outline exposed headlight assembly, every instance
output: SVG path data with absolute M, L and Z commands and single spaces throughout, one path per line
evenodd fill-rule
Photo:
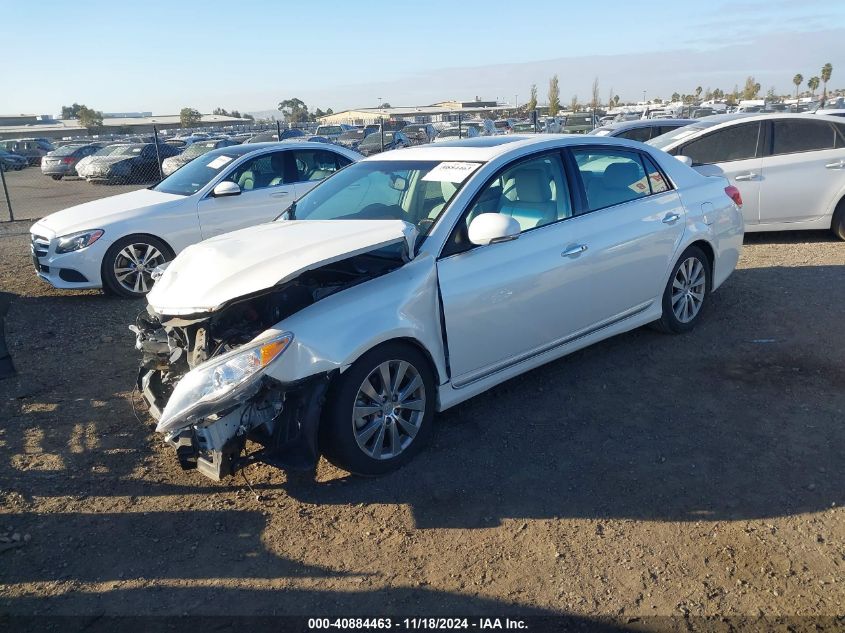
M 61 254 L 77 251 L 88 247 L 95 243 L 105 233 L 101 229 L 80 232 L 61 237 L 57 240 L 56 253 Z
M 218 412 L 226 399 L 234 399 L 246 392 L 266 367 L 286 349 L 294 338 L 292 333 L 287 332 L 268 339 L 245 345 L 233 351 L 205 362 L 184 375 L 178 383 L 169 399 L 156 428 L 156 432 L 166 432 L 183 427 L 190 421 Z

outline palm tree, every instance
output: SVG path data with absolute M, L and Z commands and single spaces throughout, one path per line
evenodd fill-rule
M 826 63 L 823 67 L 821 71 L 821 79 L 824 85 L 823 92 L 822 101 L 824 102 L 827 96 L 826 89 L 826 85 L 828 82 L 830 80 L 833 68 L 831 63 Z
M 809 79 L 807 83 L 808 87 L 811 91 L 811 94 L 814 99 L 815 96 L 815 92 L 818 88 L 820 84 L 820 80 L 818 76 L 814 76 Z
M 793 83 L 795 84 L 796 88 L 796 101 L 797 101 L 799 93 L 799 88 L 801 84 L 803 81 L 803 76 L 799 73 L 793 77 Z

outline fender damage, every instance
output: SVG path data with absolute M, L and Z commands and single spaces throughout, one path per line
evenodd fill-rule
M 333 295 L 385 275 L 406 265 L 412 257 L 416 229 L 401 221 L 332 221 L 328 228 L 323 222 L 276 223 L 235 232 L 236 240 L 208 241 L 190 248 L 165 269 L 149 298 L 148 309 L 139 315 L 134 326 L 137 349 L 142 352 L 137 385 L 167 442 L 175 449 L 181 466 L 219 480 L 254 460 L 291 470 L 313 471 L 319 458 L 317 434 L 322 406 L 331 381 L 339 369 L 331 368 L 280 379 L 267 370 L 221 399 L 196 405 L 185 416 L 168 416 L 167 405 L 180 382 L 189 372 L 206 367 L 267 335 L 278 323 Z M 268 287 L 257 287 L 272 276 L 275 267 L 277 282 Z M 258 450 L 247 456 L 247 440 L 257 443 Z M 222 269 L 208 265 L 214 259 L 226 261 Z M 227 296 L 221 286 L 232 295 L 235 288 L 247 291 L 240 296 Z M 272 248 L 276 254 L 264 258 L 257 254 Z M 242 255 L 220 248 L 233 249 L 251 248 Z

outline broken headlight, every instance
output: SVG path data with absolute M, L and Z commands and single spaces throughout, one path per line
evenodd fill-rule
M 233 351 L 210 360 L 196 367 L 185 375 L 177 384 L 163 412 L 156 428 L 156 432 L 165 432 L 183 427 L 188 418 L 211 415 L 226 397 L 234 397 L 255 378 L 276 358 L 288 347 L 293 338 L 293 333 L 284 333 L 271 338 L 245 345 Z

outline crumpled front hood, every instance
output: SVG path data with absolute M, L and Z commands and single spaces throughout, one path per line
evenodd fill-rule
M 33 226 L 31 231 L 40 234 L 51 232 L 59 237 L 76 231 L 94 229 L 103 229 L 109 234 L 109 225 L 113 222 L 126 219 L 127 217 L 147 213 L 154 207 L 171 202 L 184 200 L 184 196 L 145 189 L 141 189 L 77 205 L 46 216 Z M 50 231 L 39 231 L 37 227 L 46 227 Z
M 160 315 L 189 315 L 214 311 L 229 301 L 261 291 L 289 280 L 303 272 L 402 240 L 408 243 L 408 252 L 412 254 L 417 228 L 401 220 L 295 220 L 273 222 L 243 229 L 204 241 L 186 248 L 168 266 L 147 297 L 150 307 Z

